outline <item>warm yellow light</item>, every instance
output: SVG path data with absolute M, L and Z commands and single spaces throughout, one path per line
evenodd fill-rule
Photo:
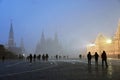
M 105 42 L 108 43 L 112 43 L 112 41 L 113 40 L 109 39 Z

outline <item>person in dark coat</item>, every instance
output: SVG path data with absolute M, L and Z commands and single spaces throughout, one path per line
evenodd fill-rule
M 88 52 L 87 56 L 88 60 L 88 65 L 91 65 L 91 61 L 92 55 L 91 57 L 91 52 Z
M 81 53 L 79 56 L 80 60 L 82 57 Z
M 104 50 L 101 56 L 102 60 L 102 68 L 104 65 L 104 61 L 107 68 L 108 67 L 107 60 L 107 56 L 105 51 Z
M 98 60 L 99 56 L 97 52 L 96 51 L 94 56 L 95 58 L 95 64 L 98 65 Z
M 37 57 L 38 61 L 39 60 L 41 59 L 41 55 L 39 54 Z
M 55 59 L 58 59 L 58 55 L 54 56 L 57 58 Z
M 42 58 L 43 62 L 45 59 L 45 55 L 43 53 Z
M 5 60 L 5 56 L 2 56 L 2 62 L 6 61 Z
M 36 60 L 36 55 L 35 53 L 33 57 L 35 63 Z
M 46 55 L 46 60 L 47 62 L 49 57 L 47 53 Z
M 29 55 L 30 61 L 31 64 L 32 62 L 32 54 Z

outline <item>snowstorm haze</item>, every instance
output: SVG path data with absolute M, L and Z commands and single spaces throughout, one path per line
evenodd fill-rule
M 120 1 L 118 0 L 69 0 L 0 0 L 0 43 L 5 45 L 8 41 L 8 36 L 10 27 L 11 19 L 13 25 L 15 41 L 18 47 L 20 44 L 21 36 L 24 40 L 24 44 L 27 51 L 29 54 L 30 52 L 34 53 L 37 44 L 40 40 L 42 32 L 44 32 L 45 38 L 50 38 L 54 39 L 55 32 L 56 34 L 57 32 L 59 41 L 64 48 L 67 49 L 72 49 L 74 50 L 84 48 L 85 50 L 86 45 L 91 42 L 94 41 L 98 33 L 102 33 L 107 36 L 109 37 L 113 36 L 117 28 L 118 20 L 120 17 Z

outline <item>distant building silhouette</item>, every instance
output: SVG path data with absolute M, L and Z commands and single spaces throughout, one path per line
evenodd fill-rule
M 14 33 L 12 21 L 11 20 L 10 27 L 9 35 L 8 39 L 8 43 L 6 47 L 8 50 L 12 52 L 18 54 L 16 55 L 21 55 L 25 52 L 23 40 L 22 38 L 21 41 L 20 47 L 17 47 L 14 40 Z
M 14 35 L 12 22 L 11 22 L 9 34 L 8 45 L 8 47 L 16 47 L 14 40 Z
M 58 38 L 57 33 L 55 34 L 54 39 L 48 38 L 46 40 L 44 33 L 45 32 L 42 32 L 40 41 L 37 43 L 36 49 L 35 53 L 38 54 L 49 53 L 47 54 L 54 55 L 60 53 L 62 49 L 62 47 L 59 42 Z
M 0 44 L 0 58 L 1 60 L 4 56 L 4 59 L 10 59 L 17 58 L 17 55 L 6 49 L 3 44 Z

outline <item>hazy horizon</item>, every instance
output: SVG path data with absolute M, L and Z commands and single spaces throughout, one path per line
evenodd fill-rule
M 108 37 L 112 37 L 115 34 L 120 16 L 120 0 L 93 0 L 0 0 L 0 44 L 5 44 L 9 41 L 8 40 L 10 25 L 11 19 L 13 24 L 15 43 L 16 41 L 17 46 L 19 46 L 21 38 L 25 39 L 24 40 L 25 47 L 28 52 L 34 52 L 37 42 L 40 40 L 42 31 L 44 31 L 45 37 L 48 38 L 54 38 L 54 33 L 56 33 L 57 32 L 60 43 L 65 47 L 71 49 L 76 49 L 85 48 L 86 45 L 92 41 L 94 41 L 98 34 L 101 33 Z

